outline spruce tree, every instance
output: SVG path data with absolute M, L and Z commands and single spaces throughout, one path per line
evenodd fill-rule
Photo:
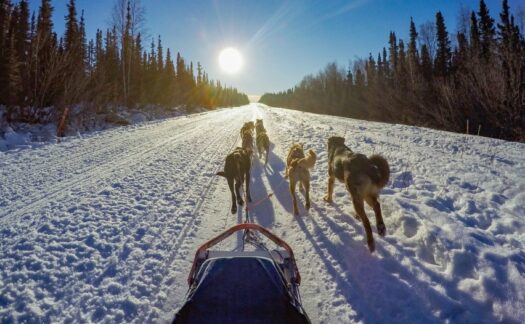
M 477 17 L 474 11 L 473 10 L 471 14 L 470 25 L 470 43 L 471 55 L 474 57 L 480 54 L 480 34 L 479 30 Z
M 453 74 L 459 71 L 463 74 L 466 70 L 466 63 L 468 62 L 470 53 L 469 52 L 469 48 L 467 38 L 463 32 L 458 32 L 456 36 L 457 42 L 457 46 L 454 50 L 451 63 L 450 69 L 450 73 Z
M 144 81 L 143 83 L 145 73 L 144 66 L 144 62 L 142 62 L 142 40 L 141 33 L 138 33 L 135 39 L 133 47 L 132 62 L 130 73 L 130 99 L 133 104 L 137 104 L 143 101 L 144 91 Z
M 6 93 L 8 85 L 8 75 L 8 51 L 10 44 L 10 40 L 8 39 L 9 25 L 9 19 L 11 12 L 11 4 L 9 0 L 0 0 L 0 104 L 7 104 Z
M 400 38 L 398 48 L 399 48 L 398 59 L 398 64 L 397 81 L 402 89 L 406 89 L 408 78 L 407 57 L 405 49 L 404 41 Z
M 21 0 L 18 6 L 18 19 L 16 27 L 16 34 L 15 39 L 16 45 L 17 55 L 21 63 L 25 64 L 27 61 L 29 50 L 30 39 L 29 36 L 30 27 L 29 16 L 29 9 L 27 0 Z
M 164 67 L 163 50 L 161 39 L 160 35 L 158 36 L 157 47 L 157 61 L 156 59 L 157 67 L 157 71 L 159 71 L 159 76 L 162 72 Z
M 173 105 L 173 99 L 175 84 L 175 67 L 171 56 L 171 52 L 169 47 L 166 52 L 165 66 L 164 73 L 164 78 L 166 86 L 165 89 L 166 93 L 165 94 L 165 105 Z
M 367 74 L 367 83 L 369 87 L 371 87 L 375 86 L 376 82 L 377 74 L 377 70 L 376 63 L 371 53 L 369 53 L 369 58 L 368 58 L 366 70 Z
M 122 84 L 124 103 L 127 107 L 133 103 L 130 101 L 131 75 L 132 62 L 133 56 L 132 51 L 133 41 L 133 37 L 131 29 L 132 22 L 131 9 L 131 5 L 128 0 L 126 8 L 125 20 L 123 26 L 124 30 L 121 30 L 122 35 L 121 42 L 121 62 Z
M 4 58 L 6 54 L 4 54 L 7 49 L 7 44 L 9 44 L 9 40 L 7 40 L 7 36 L 9 27 L 9 19 L 11 12 L 11 4 L 10 0 L 0 0 L 0 59 Z
M 14 32 L 10 32 L 7 37 L 9 41 L 8 42 L 9 45 L 6 52 L 7 66 L 6 72 L 4 76 L 6 89 L 3 89 L 2 97 L 6 98 L 5 100 L 8 107 L 8 121 L 13 114 L 14 109 L 19 103 L 19 96 L 21 92 L 22 81 L 20 73 L 19 64 L 19 60 L 17 56 L 15 37 Z
M 491 18 L 489 11 L 484 1 L 485 0 L 480 0 L 480 6 L 478 14 L 479 16 L 479 29 L 481 36 L 481 56 L 487 60 L 491 57 L 491 49 L 494 43 L 495 32 L 494 23 L 494 19 Z
M 19 62 L 19 71 L 21 79 L 21 93 L 20 98 L 22 99 L 19 104 L 25 104 L 25 99 L 29 97 L 28 94 L 30 87 L 30 74 L 29 65 L 30 43 L 30 35 L 29 6 L 27 0 L 21 0 L 18 5 L 18 14 L 15 33 L 16 55 Z
M 432 59 L 428 48 L 425 43 L 421 48 L 421 72 L 423 76 L 426 81 L 430 81 L 432 78 L 432 74 L 433 68 Z
M 350 65 L 349 67 L 346 76 L 345 80 L 348 91 L 351 92 L 352 88 L 354 84 L 354 80 L 351 68 L 350 69 Z
M 201 62 L 197 62 L 197 81 L 196 79 L 197 86 L 201 84 L 202 82 L 202 67 L 200 63 Z
M 383 68 L 385 77 L 386 77 L 387 79 L 390 74 L 390 68 L 389 61 L 387 58 L 387 51 L 385 47 L 383 47 Z
M 410 38 L 408 46 L 408 68 L 410 76 L 412 87 L 414 87 L 415 80 L 418 69 L 419 63 L 419 54 L 417 46 L 417 41 L 418 35 L 416 27 L 411 16 L 410 23 L 409 34 Z
M 383 68 L 384 70 L 383 64 L 383 62 L 380 51 L 377 56 L 377 76 L 378 82 L 382 82 L 383 77 L 384 73 Z
M 84 12 L 82 9 L 79 25 L 79 38 L 78 42 L 79 50 L 78 64 L 80 65 L 79 69 L 83 72 L 84 71 L 87 60 L 87 52 L 88 42 L 87 42 L 85 26 Z
M 437 12 L 436 17 L 437 43 L 437 49 L 435 63 L 435 71 L 436 75 L 443 77 L 447 76 L 450 64 L 451 55 L 451 51 L 450 42 L 444 19 L 441 12 Z
M 392 79 L 395 79 L 395 76 L 397 72 L 398 66 L 398 45 L 395 33 L 391 31 L 389 37 L 389 56 L 391 75 Z
M 53 39 L 54 38 L 52 28 L 53 30 L 52 14 L 53 8 L 50 0 L 42 0 L 41 6 L 40 6 L 38 15 L 37 24 L 37 36 L 40 37 L 42 42 L 47 42 L 52 45 Z
M 508 0 L 503 0 L 502 5 L 502 12 L 500 13 L 500 17 L 501 23 L 497 23 L 498 32 L 498 36 L 502 46 L 504 50 L 510 47 L 511 40 L 513 31 L 513 27 L 511 23 L 510 10 L 508 3 Z
M 157 67 L 157 61 L 155 49 L 155 43 L 153 39 L 152 40 L 150 45 L 149 62 L 149 67 L 150 71 L 155 72 L 158 70 Z
M 58 46 L 57 37 L 53 30 L 52 14 L 53 8 L 50 0 L 42 0 L 38 13 L 36 33 L 36 39 L 34 39 L 36 53 L 35 72 L 33 82 L 35 104 L 40 107 L 49 106 L 53 104 L 53 94 L 55 85 L 50 83 L 51 75 L 56 72 L 51 70 L 57 67 L 52 67 L 52 61 L 57 56 Z
M 19 7 L 15 6 L 11 13 L 8 32 L 6 36 L 5 62 L 6 62 L 5 74 L 3 76 L 5 87 L 2 91 L 1 95 L 5 98 L 6 103 L 9 109 L 8 112 L 8 119 L 10 119 L 15 106 L 19 105 L 19 96 L 21 92 L 21 78 L 19 66 L 20 65 L 17 53 L 16 39 L 19 13 Z
M 66 25 L 64 39 L 65 48 L 66 52 L 71 53 L 78 51 L 77 45 L 79 36 L 79 29 L 77 20 L 77 16 L 75 4 L 75 0 L 70 0 L 67 6 L 68 10 L 68 14 L 66 17 Z

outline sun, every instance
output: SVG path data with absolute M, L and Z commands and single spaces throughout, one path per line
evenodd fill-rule
M 232 47 L 229 47 L 222 50 L 219 55 L 219 64 L 222 70 L 227 73 L 234 74 L 240 71 L 241 67 L 242 69 L 243 61 L 242 54 L 236 49 Z

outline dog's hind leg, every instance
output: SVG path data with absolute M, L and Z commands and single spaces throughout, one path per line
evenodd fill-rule
M 242 184 L 243 177 L 239 177 L 241 178 L 236 178 L 235 185 L 235 192 L 237 196 L 237 203 L 242 206 L 244 203 L 244 202 L 240 194 L 240 188 Z
M 332 198 L 334 186 L 335 181 L 335 177 L 331 176 L 329 176 L 328 181 L 328 190 L 323 199 L 327 202 L 331 203 L 333 200 Z
M 252 202 L 250 190 L 250 186 L 251 174 L 249 169 L 246 173 L 245 178 L 247 179 L 245 180 L 246 182 L 245 186 L 246 190 L 246 196 L 247 202 Z
M 305 207 L 308 211 L 309 210 L 311 206 L 310 205 L 310 195 L 309 197 L 310 183 L 308 178 L 303 184 L 303 185 L 305 192 L 305 201 L 306 199 Z
M 383 237 L 386 235 L 386 227 L 383 220 L 382 215 L 380 204 L 378 200 L 378 197 L 374 196 L 366 196 L 366 201 L 369 206 L 373 208 L 375 214 L 377 230 L 378 230 L 378 234 Z
M 375 244 L 371 227 L 370 223 L 366 215 L 364 208 L 364 199 L 355 190 L 350 192 L 355 211 L 360 218 L 364 226 L 367 238 L 367 242 L 370 252 L 373 252 L 375 249 Z
M 290 178 L 290 182 L 289 187 L 290 193 L 292 197 L 293 207 L 293 211 L 294 215 L 298 215 L 299 214 L 295 192 L 296 186 L 296 180 L 291 177 Z
M 232 214 L 236 213 L 237 211 L 236 197 L 234 189 L 234 179 L 232 178 L 228 178 L 227 180 L 231 194 L 231 198 L 232 202 L 231 211 Z

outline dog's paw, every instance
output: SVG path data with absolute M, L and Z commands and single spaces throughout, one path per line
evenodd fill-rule
M 378 234 L 382 237 L 384 237 L 386 234 L 386 226 L 382 223 L 378 224 L 377 225 Z
M 251 196 L 248 196 L 247 199 L 248 202 L 252 202 L 252 200 Z
M 238 204 L 242 206 L 244 203 L 245 202 L 241 199 L 240 198 L 237 202 Z
M 370 241 L 368 241 L 368 247 L 370 251 L 370 253 L 373 253 L 375 250 L 375 242 L 373 239 Z
M 323 198 L 324 201 L 328 203 L 332 203 L 334 201 L 327 195 L 326 194 Z
M 237 211 L 237 207 L 235 204 L 233 207 L 232 205 L 231 212 L 233 214 L 235 214 Z
M 305 207 L 308 211 L 311 207 L 310 202 L 306 202 Z

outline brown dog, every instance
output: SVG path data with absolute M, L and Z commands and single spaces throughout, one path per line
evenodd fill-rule
M 263 155 L 263 151 L 265 155 L 265 160 L 264 165 L 267 165 L 270 143 L 269 137 L 265 131 L 257 131 L 256 141 L 256 145 L 258 153 L 259 159 L 261 159 Z
M 325 202 L 332 202 L 332 196 L 335 179 L 337 179 L 345 184 L 347 190 L 350 194 L 357 217 L 361 220 L 365 228 L 369 250 L 372 252 L 375 250 L 375 244 L 372 233 L 371 226 L 364 209 L 364 201 L 373 208 L 375 214 L 377 230 L 380 236 L 386 236 L 386 228 L 384 224 L 378 199 L 380 190 L 388 183 L 390 174 L 388 162 L 381 155 L 373 155 L 369 158 L 362 154 L 355 153 L 345 145 L 343 137 L 330 137 L 328 141 L 328 160 L 329 166 L 328 191 L 324 197 Z
M 251 122 L 245 122 L 241 129 L 240 130 L 240 135 L 242 139 L 243 134 L 247 131 L 249 131 L 253 137 L 254 128 L 255 130 L 255 125 L 253 121 L 249 121 Z
M 242 148 L 237 147 L 233 152 L 227 155 L 225 163 L 224 170 L 217 173 L 217 175 L 225 177 L 227 179 L 231 195 L 232 202 L 231 211 L 232 214 L 237 212 L 237 203 L 242 206 L 244 202 L 239 191 L 240 187 L 245 180 L 246 197 L 247 201 L 251 203 L 250 187 L 249 189 L 250 180 L 251 154 Z
M 300 182 L 301 187 L 304 189 L 306 202 L 305 203 L 305 208 L 310 210 L 310 199 L 309 195 L 310 183 L 310 174 L 308 169 L 313 167 L 315 163 L 315 153 L 310 149 L 311 153 L 309 154 L 308 163 L 305 163 L 305 156 L 302 144 L 293 144 L 290 149 L 287 159 L 287 166 L 285 174 L 285 178 L 289 178 L 289 188 L 293 202 L 293 210 L 295 215 L 299 214 L 295 192 L 297 182 Z M 303 161 L 302 164 L 298 162 Z M 312 161 L 312 155 L 313 157 L 313 164 Z
M 298 166 L 303 168 L 310 169 L 314 167 L 317 157 L 316 153 L 311 149 L 310 149 L 304 158 L 297 159 L 293 159 L 290 165 L 288 173 L 293 172 L 293 169 Z
M 245 130 L 242 134 L 242 148 L 245 149 L 251 156 L 254 152 L 254 142 L 252 132 L 248 130 Z
M 263 120 L 261 119 L 256 119 L 255 126 L 256 133 L 257 135 L 261 133 L 266 131 L 263 124 Z

